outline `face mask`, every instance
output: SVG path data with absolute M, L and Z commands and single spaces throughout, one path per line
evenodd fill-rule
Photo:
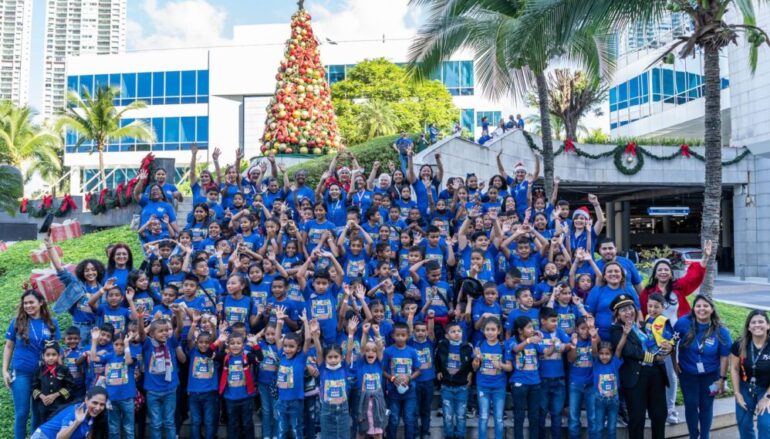
M 548 281 L 554 281 L 558 279 L 559 277 L 559 275 L 558 274 L 554 274 L 552 275 L 545 275 L 544 278 Z
M 445 214 L 447 211 L 447 209 L 436 209 L 436 212 L 440 214 Z
M 451 346 L 460 346 L 462 344 L 462 340 L 456 341 L 454 341 L 450 339 L 449 342 Z
M 334 366 L 327 364 L 326 367 L 327 369 L 332 370 L 337 370 L 341 368 L 342 367 L 342 363 L 339 363 L 335 366 Z

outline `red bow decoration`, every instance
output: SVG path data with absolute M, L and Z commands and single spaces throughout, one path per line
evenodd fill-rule
M 84 197 L 84 201 L 86 206 L 90 206 L 90 203 L 93 195 L 91 192 L 87 192 Z
M 681 152 L 682 156 L 689 158 L 691 157 L 690 148 L 688 144 L 682 144 L 681 147 Z
M 63 198 L 59 209 L 62 213 L 66 212 L 70 209 L 77 209 L 77 206 L 72 197 L 68 194 L 66 194 Z
M 27 198 L 23 198 L 20 205 L 20 213 L 25 214 L 23 213 L 27 213 L 28 209 L 28 205 L 29 201 Z
M 52 207 L 53 203 L 53 196 L 51 195 L 45 195 L 42 199 L 42 208 L 46 209 L 50 209 Z
M 571 138 L 567 138 L 564 143 L 564 151 L 567 152 L 575 152 L 575 146 L 573 141 Z
M 126 185 L 125 192 L 125 196 L 127 197 L 131 197 L 133 192 L 133 190 L 138 181 L 139 180 L 135 177 L 128 181 Z
M 152 153 L 148 153 L 142 160 L 140 167 L 140 169 L 149 170 L 149 168 L 150 164 L 154 161 L 155 157 Z
M 627 144 L 625 148 L 625 153 L 629 154 L 636 157 L 637 153 L 636 149 L 637 145 L 635 143 L 631 142 Z
M 107 193 L 109 190 L 107 187 L 100 192 L 98 203 L 99 206 L 105 206 L 106 204 L 105 198 Z

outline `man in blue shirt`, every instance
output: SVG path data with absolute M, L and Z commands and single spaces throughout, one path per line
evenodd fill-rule
M 401 136 L 393 145 L 393 147 L 399 155 L 400 162 L 402 173 L 407 174 L 408 150 L 414 146 L 413 142 L 406 131 L 402 131 Z
M 638 296 L 643 289 L 642 278 L 634 264 L 628 259 L 621 256 L 617 256 L 617 249 L 613 239 L 609 237 L 604 237 L 599 240 L 599 252 L 602 258 L 596 262 L 599 270 L 603 271 L 606 264 L 613 261 L 619 263 L 624 270 L 626 281 L 626 287 L 630 290 L 635 290 Z

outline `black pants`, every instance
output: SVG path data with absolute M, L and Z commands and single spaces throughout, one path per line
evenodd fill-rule
M 227 434 L 229 439 L 244 438 L 251 438 L 255 436 L 253 421 L 254 401 L 254 397 L 249 397 L 239 400 L 225 400 L 228 415 Z
M 648 413 L 651 423 L 652 439 L 665 439 L 665 425 L 667 414 L 667 409 L 665 389 L 665 372 L 656 365 L 641 368 L 637 385 L 632 388 L 624 388 L 623 390 L 628 410 L 629 420 L 628 430 L 630 439 L 644 439 L 645 413 Z

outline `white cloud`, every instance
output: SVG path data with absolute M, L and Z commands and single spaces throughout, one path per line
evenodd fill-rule
M 340 12 L 333 12 L 328 9 L 318 2 L 308 3 L 308 9 L 313 17 L 314 28 L 318 34 L 336 40 L 350 40 L 374 38 L 379 38 L 384 34 L 389 38 L 404 38 L 413 36 L 416 30 L 413 26 L 420 12 L 416 9 L 408 6 L 409 0 L 345 0 L 344 6 Z
M 227 42 L 224 36 L 226 15 L 225 11 L 212 5 L 205 0 L 173 0 L 159 7 L 156 0 L 144 0 L 141 8 L 150 22 L 142 24 L 129 20 L 127 27 L 128 41 L 131 49 L 171 48 L 208 46 L 222 44 Z

